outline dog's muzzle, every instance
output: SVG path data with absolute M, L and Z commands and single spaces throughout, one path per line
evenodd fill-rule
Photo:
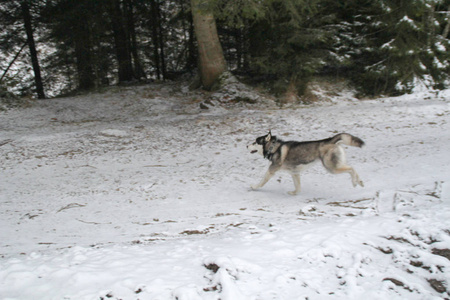
M 247 149 L 250 150 L 250 153 L 253 154 L 258 152 L 258 148 L 257 150 L 255 143 L 253 144 L 251 144 L 247 146 Z

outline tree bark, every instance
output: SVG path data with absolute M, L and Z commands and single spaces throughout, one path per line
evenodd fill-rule
M 24 43 L 23 45 L 16 54 L 12 61 L 10 62 L 8 66 L 3 73 L 3 74 L 0 79 L 0 83 L 1 83 L 3 79 L 6 75 L 11 67 L 14 63 L 20 54 L 27 44 L 28 43 Z
M 447 18 L 448 18 L 447 23 L 444 29 L 442 36 L 445 38 L 447 38 L 450 31 L 450 16 L 448 14 L 450 14 L 450 4 L 447 9 Z
M 191 7 L 193 18 L 195 32 L 198 46 L 200 75 L 203 87 L 207 90 L 212 89 L 217 80 L 222 73 L 227 70 L 226 63 L 223 52 L 218 35 L 216 24 L 213 13 L 207 9 L 207 1 L 203 0 L 191 0 Z
M 156 0 L 150 0 L 151 10 L 151 20 L 152 34 L 153 50 L 154 62 L 156 71 L 157 79 L 161 79 L 160 59 L 159 52 L 159 47 L 158 26 L 158 18 L 157 5 L 155 1 Z
M 74 46 L 76 62 L 78 82 L 78 89 L 83 90 L 89 90 L 95 87 L 95 79 L 93 67 L 92 48 L 92 39 L 91 34 L 89 28 L 89 20 L 84 21 L 76 23 L 72 34 Z
M 165 62 L 164 43 L 162 25 L 162 21 L 163 19 L 161 13 L 160 3 L 158 2 L 156 6 L 157 8 L 158 31 L 158 35 L 160 48 L 160 56 L 161 64 L 162 78 L 166 80 L 166 66 Z
M 45 99 L 44 89 L 43 86 L 39 63 L 34 39 L 33 34 L 32 22 L 29 7 L 27 0 L 21 2 L 22 13 L 24 22 L 24 25 L 27 37 L 27 42 L 29 47 L 35 79 L 36 89 L 38 99 Z
M 135 25 L 134 19 L 133 4 L 133 0 L 126 0 L 126 9 L 127 29 L 128 33 L 129 31 L 129 35 L 130 51 L 133 59 L 134 67 L 134 71 L 137 79 L 146 78 L 145 72 L 143 71 L 140 59 L 137 48 L 137 43 Z
M 130 50 L 128 46 L 127 35 L 124 27 L 123 14 L 121 9 L 119 0 L 113 0 L 111 4 L 111 24 L 112 26 L 115 44 L 116 55 L 118 63 L 118 72 L 119 82 L 131 81 L 134 77 L 131 58 Z
M 92 66 L 92 59 L 89 45 L 86 43 L 90 43 L 85 40 L 89 40 L 89 34 L 86 32 L 81 32 L 75 36 L 74 42 L 75 46 L 75 52 L 76 62 L 78 77 L 78 88 L 82 90 L 89 90 L 95 87 L 95 81 L 94 74 Z M 86 30 L 86 28 L 79 28 L 82 30 Z M 85 35 L 86 39 L 83 38 Z

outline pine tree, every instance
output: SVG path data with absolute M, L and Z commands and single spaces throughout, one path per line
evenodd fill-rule
M 65 66 L 68 75 L 75 69 L 76 75 L 77 88 L 81 90 L 89 90 L 99 85 L 104 80 L 100 77 L 107 72 L 104 69 L 104 60 L 108 60 L 108 56 L 105 56 L 100 45 L 102 44 L 99 40 L 107 29 L 106 25 L 102 18 L 105 10 L 102 1 L 76 0 L 59 0 L 48 4 L 43 14 L 43 18 L 47 23 L 51 31 L 50 35 L 52 38 L 57 48 L 58 59 L 53 61 L 52 65 L 61 69 L 61 65 L 70 64 Z
M 24 0 L 21 4 L 22 14 L 24 22 L 24 26 L 27 37 L 27 41 L 30 52 L 33 69 L 35 77 L 36 91 L 39 99 L 45 99 L 44 89 L 42 80 L 40 67 L 36 49 L 35 41 L 33 33 L 32 17 L 30 11 L 28 0 Z
M 411 91 L 419 79 L 434 87 L 444 88 L 449 74 L 449 40 L 450 24 L 448 0 L 350 0 L 346 1 L 324 0 L 253 0 L 239 1 L 217 0 L 151 0 L 147 1 L 129 0 L 49 0 L 45 1 L 25 0 L 0 1 L 0 23 L 4 29 L 0 31 L 0 63 L 3 80 L 17 92 L 21 88 L 25 93 L 35 86 L 29 66 L 40 64 L 45 80 L 39 80 L 39 72 L 35 71 L 37 81 L 43 81 L 57 92 L 92 88 L 142 78 L 174 78 L 182 72 L 191 71 L 198 65 L 204 87 L 210 89 L 220 74 L 229 68 L 254 82 L 269 83 L 275 93 L 282 94 L 288 91 L 301 94 L 311 77 L 329 74 L 350 78 L 366 94 L 397 94 Z M 32 65 L 27 50 L 20 51 L 26 42 L 30 46 Z M 32 22 L 25 27 L 23 22 L 30 17 Z M 26 14 L 26 4 L 29 8 L 30 16 Z M 41 50 L 33 51 L 39 45 Z
M 5 54 L 0 57 L 4 60 L 7 56 L 9 62 L 3 67 L 5 68 L 1 75 L 0 81 L 6 80 L 6 85 L 18 87 L 20 86 L 19 90 L 23 93 L 29 93 L 32 88 L 36 93 L 38 99 L 45 99 L 43 79 L 41 73 L 41 67 L 38 56 L 37 45 L 35 34 L 35 30 L 41 25 L 37 20 L 35 12 L 39 10 L 39 2 L 30 0 L 24 0 L 20 1 L 11 1 L 0 3 L 0 23 L 4 31 L 0 35 L 0 53 Z M 28 66 L 15 74 L 8 73 L 16 63 Z M 29 82 L 28 78 L 28 69 L 33 70 L 33 83 Z M 30 52 L 23 50 L 26 46 Z M 28 67 L 31 61 L 31 68 Z M 10 57 L 13 52 L 15 54 Z M 26 52 L 28 54 L 25 58 Z
M 154 62 L 156 69 L 156 74 L 158 79 L 165 79 L 166 75 L 165 48 L 163 34 L 162 26 L 161 7 L 161 3 L 157 0 L 150 0 L 151 10 L 150 8 L 151 16 L 151 22 L 152 36 L 153 48 Z
M 330 46 L 333 33 L 326 26 L 329 22 L 326 15 L 322 13 L 323 8 L 320 1 L 286 0 L 268 1 L 267 13 L 264 19 L 253 24 L 250 29 L 250 53 L 254 62 L 252 68 L 258 72 L 266 74 L 274 80 L 274 92 L 283 93 L 288 89 L 296 93 L 302 93 L 310 77 L 316 73 L 325 65 L 325 60 L 330 54 Z
M 132 56 L 134 69 L 134 73 L 137 79 L 146 78 L 146 75 L 142 67 L 141 60 L 138 50 L 137 35 L 135 25 L 135 5 L 134 0 L 125 0 L 124 5 L 126 22 L 126 26 L 129 38 L 129 43 L 130 51 Z
M 114 41 L 114 46 L 116 54 L 118 65 L 118 74 L 119 82 L 126 82 L 130 81 L 134 79 L 134 74 L 132 64 L 132 59 L 131 46 L 129 37 L 129 33 L 127 29 L 125 20 L 124 9 L 120 0 L 110 0 L 108 4 L 109 4 L 109 17 L 113 33 Z
M 432 85 L 441 86 L 446 76 L 445 66 L 448 66 L 448 52 L 449 46 L 448 41 L 438 34 L 436 34 L 439 23 L 435 15 L 435 1 L 431 0 L 397 1 L 391 0 L 378 0 L 365 3 L 369 5 L 358 10 L 366 12 L 355 17 L 353 27 L 362 38 L 358 44 L 357 51 L 352 52 L 355 82 L 362 87 L 364 92 L 371 94 L 393 94 L 412 91 L 416 78 L 427 79 Z

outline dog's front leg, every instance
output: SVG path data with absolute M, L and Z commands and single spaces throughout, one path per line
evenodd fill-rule
M 269 169 L 265 174 L 265 175 L 261 181 L 257 184 L 256 185 L 252 185 L 251 188 L 254 190 L 258 189 L 262 187 L 273 177 L 274 173 L 271 173 Z
M 255 190 L 260 188 L 264 186 L 273 176 L 278 170 L 280 168 L 277 166 L 271 165 L 265 174 L 262 180 L 258 184 L 254 185 L 251 186 L 251 188 Z

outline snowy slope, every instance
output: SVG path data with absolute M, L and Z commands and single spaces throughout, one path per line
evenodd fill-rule
M 450 297 L 450 90 L 434 95 L 425 93 L 370 101 L 335 101 L 318 105 L 283 108 L 267 105 L 261 108 L 248 104 L 227 108 L 198 109 L 198 96 L 175 85 L 154 85 L 116 89 L 105 93 L 41 101 L 28 108 L 0 113 L 0 299 L 7 299 L 279 299 L 442 299 Z M 248 153 L 245 146 L 268 129 L 283 139 L 308 140 L 325 138 L 340 132 L 349 132 L 363 139 L 367 146 L 361 149 L 350 147 L 346 149 L 349 162 L 359 173 L 365 184 L 365 188 L 353 188 L 348 175 L 329 175 L 319 163 L 302 175 L 302 192 L 297 196 L 287 195 L 294 188 L 289 175 L 281 173 L 260 190 L 252 191 L 249 187 L 260 180 L 269 163 L 262 158 Z

